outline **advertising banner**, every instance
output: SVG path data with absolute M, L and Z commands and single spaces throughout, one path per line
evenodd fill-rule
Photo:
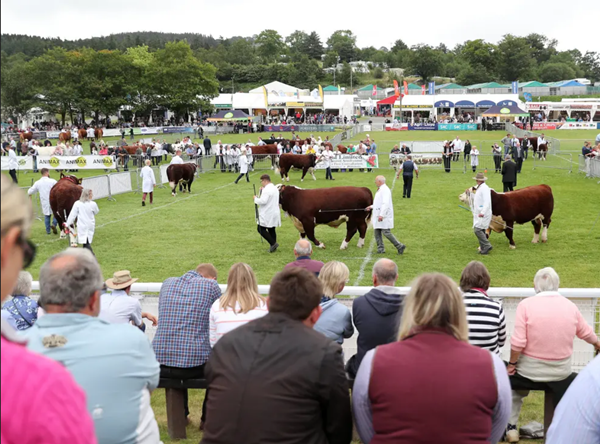
M 458 123 L 456 124 L 438 124 L 438 128 L 436 128 L 440 131 L 473 131 L 477 130 L 477 124 L 475 123 L 464 123 L 460 124 Z
M 181 133 L 193 133 L 195 128 L 191 127 L 163 127 L 162 129 L 162 133 L 166 134 Z M 147 134 L 152 134 L 150 133 L 144 133 Z
M 562 125 L 559 129 L 563 130 L 578 129 L 597 129 L 598 127 L 598 123 L 594 122 L 567 122 L 563 124 Z
M 18 166 L 18 170 L 32 170 L 34 165 L 33 164 L 33 157 L 29 156 L 19 156 L 17 162 Z M 8 165 L 9 163 L 8 156 L 1 156 L 1 170 L 8 170 Z
M 535 122 L 533 125 L 533 130 L 552 130 L 560 128 L 561 124 L 562 123 L 556 122 L 551 123 L 545 122 L 547 123 L 541 122 Z
M 117 137 L 121 136 L 121 133 L 119 129 L 103 129 L 103 137 L 113 137 L 117 136 Z
M 438 129 L 438 124 L 436 123 L 418 123 L 416 124 L 409 124 L 408 126 L 408 130 L 423 130 L 434 131 Z
M 396 122 L 387 124 L 385 126 L 385 131 L 404 131 L 408 130 L 408 123 L 401 123 L 397 121 Z
M 286 132 L 299 131 L 299 125 L 269 125 L 264 127 L 264 131 L 267 132 Z
M 503 122 L 495 122 L 491 124 L 491 130 L 495 131 L 500 130 L 505 130 L 506 126 L 507 125 Z M 488 127 L 489 129 L 489 125 L 488 123 Z
M 375 168 L 379 168 L 378 159 L 378 155 L 369 155 L 347 154 L 338 154 L 330 160 L 330 167 L 333 169 L 354 169 Z M 316 164 L 315 169 L 325 169 L 324 163 L 320 162 Z
M 46 136 L 48 139 L 55 138 L 53 139 L 58 139 L 59 137 L 60 131 L 49 131 L 47 133 L 46 131 Z M 77 131 L 73 131 L 72 129 L 71 134 L 72 139 L 76 139 L 78 138 L 78 134 Z
M 37 161 L 38 169 L 44 168 L 55 169 L 112 169 L 116 168 L 113 156 L 38 156 Z

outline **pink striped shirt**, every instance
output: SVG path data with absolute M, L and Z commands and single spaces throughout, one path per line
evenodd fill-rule
M 595 344 L 598 339 L 592 328 L 586 321 L 577 307 L 573 302 L 556 292 L 540 292 L 535 296 L 527 298 L 520 302 L 517 308 L 514 331 L 511 340 L 511 349 L 533 358 L 550 361 L 562 360 L 570 357 L 573 352 L 573 341 L 576 336 L 591 344 Z
M 3 322 L 2 326 L 1 349 L 1 444 L 96 444 L 96 440 L 93 422 L 87 410 L 84 392 L 77 385 L 69 372 L 56 362 L 27 350 Z

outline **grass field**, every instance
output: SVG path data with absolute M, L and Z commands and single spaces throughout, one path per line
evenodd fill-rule
M 531 244 L 533 230 L 530 224 L 515 228 L 516 250 L 509 250 L 505 235 L 492 234 L 493 253 L 486 257 L 476 255 L 477 243 L 471 228 L 471 214 L 459 208 L 458 195 L 473 183 L 471 170 L 463 174 L 462 164 L 454 164 L 450 175 L 439 169 L 425 169 L 414 183 L 412 199 L 401 199 L 401 181 L 393 182 L 394 170 L 383 168 L 378 172 L 386 176 L 393 191 L 395 214 L 395 235 L 408 246 L 404 256 L 397 256 L 389 246 L 387 256 L 397 260 L 400 271 L 399 285 L 406 285 L 424 271 L 441 271 L 458 280 L 463 267 L 471 260 L 482 259 L 490 270 L 493 286 L 531 286 L 535 272 L 545 266 L 553 266 L 559 272 L 562 287 L 600 287 L 597 266 L 600 248 L 599 225 L 592 231 L 592 225 L 600 213 L 600 186 L 577 172 L 576 163 L 571 174 L 565 169 L 551 169 L 546 166 L 566 167 L 571 153 L 575 164 L 583 141 L 595 137 L 597 131 L 546 131 L 548 135 L 561 138 L 564 156 L 550 158 L 543 167 L 534 169 L 531 158 L 525 162 L 518 187 L 544 183 L 552 186 L 555 199 L 555 210 L 547 244 Z M 168 277 L 180 275 L 202 262 L 212 262 L 219 271 L 219 283 L 225 283 L 228 269 L 234 262 L 243 261 L 253 266 L 260 284 L 265 284 L 293 258 L 292 249 L 299 235 L 288 219 L 282 218 L 282 227 L 278 228 L 279 251 L 269 255 L 267 243 L 261 243 L 255 226 L 252 185 L 244 182 L 234 185 L 235 173 L 212 172 L 200 175 L 191 195 L 181 194 L 173 198 L 167 188 L 156 188 L 155 205 L 142 208 L 140 194 L 116 195 L 116 202 L 98 200 L 100 211 L 93 246 L 106 277 L 119 269 L 128 269 L 143 282 L 159 282 Z M 368 231 L 365 248 L 358 250 L 355 237 L 347 251 L 338 250 L 346 231 L 342 228 L 317 227 L 317 237 L 328 246 L 325 250 L 315 249 L 314 257 L 322 261 L 341 260 L 350 267 L 350 285 L 370 285 L 370 269 L 380 255 L 375 254 L 372 229 Z M 484 148 L 481 153 L 487 153 L 489 145 L 503 137 L 504 132 L 417 132 L 370 132 L 377 141 L 379 153 L 388 153 L 393 145 L 401 140 L 444 140 L 458 136 Z M 334 173 L 335 182 L 324 181 L 324 171 L 317 172 L 318 180 L 300 183 L 298 172 L 292 172 L 290 184 L 310 188 L 347 185 L 368 187 L 375 191 L 375 173 L 366 174 L 356 171 L 352 173 Z M 66 242 L 45 234 L 42 222 L 35 222 L 32 237 L 38 246 L 38 257 L 30 270 L 36 279 L 43 260 L 67 246 Z M 197 443 L 201 436 L 198 427 L 203 391 L 194 390 L 189 397 L 193 423 L 188 428 L 188 439 L 181 443 Z M 526 401 L 521 417 L 522 425 L 532 420 L 543 422 L 543 396 L 534 392 Z M 151 398 L 165 444 L 170 442 L 167 435 L 164 390 L 157 390 Z M 502 189 L 501 180 L 492 170 L 487 173 L 491 188 Z M 247 141 L 248 135 L 219 136 L 224 143 Z M 29 185 L 34 174 L 19 175 L 22 186 Z M 251 174 L 251 181 L 258 185 L 260 170 Z M 98 175 L 102 172 L 86 172 L 79 176 Z M 169 135 L 168 139 L 174 141 L 179 135 Z M 381 167 L 388 163 L 382 157 Z M 361 133 L 354 141 L 366 135 Z

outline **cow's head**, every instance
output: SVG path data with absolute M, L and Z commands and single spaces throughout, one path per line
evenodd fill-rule
M 476 188 L 474 187 L 468 187 L 463 193 L 459 195 L 459 200 L 464 203 L 469 204 L 470 204 L 471 195 L 476 193 Z
M 61 172 L 60 176 L 60 180 L 64 180 L 69 181 L 76 185 L 81 185 L 82 183 L 82 178 L 77 178 L 76 176 L 72 175 L 65 175 L 65 174 Z
M 309 166 L 314 168 L 318 162 L 322 161 L 322 157 L 315 154 L 310 154 L 308 155 L 310 160 L 309 162 Z

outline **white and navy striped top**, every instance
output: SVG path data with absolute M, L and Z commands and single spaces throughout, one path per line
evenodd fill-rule
M 506 321 L 504 312 L 501 303 L 491 299 L 481 290 L 472 289 L 464 294 L 463 297 L 466 309 L 469 329 L 469 342 L 471 344 L 490 351 L 494 353 L 499 353 L 506 340 Z

